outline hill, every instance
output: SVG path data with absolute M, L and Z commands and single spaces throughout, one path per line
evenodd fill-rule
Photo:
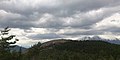
M 104 41 L 94 40 L 79 41 L 75 40 L 69 40 L 61 39 L 59 40 L 55 40 L 51 41 L 41 44 L 40 43 L 35 45 L 36 46 L 31 47 L 25 55 L 24 59 L 25 58 L 27 58 L 22 60 L 120 60 L 120 45 L 112 44 Z

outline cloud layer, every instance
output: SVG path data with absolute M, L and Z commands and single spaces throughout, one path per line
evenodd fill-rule
M 0 28 L 5 28 L 3 27 L 9 26 L 14 29 L 18 29 L 14 31 L 18 32 L 18 34 L 19 38 L 23 40 L 28 42 L 29 39 L 31 42 L 36 40 L 41 41 L 45 39 L 46 39 L 65 38 L 78 36 L 83 35 L 120 35 L 120 30 L 119 32 L 120 26 L 119 27 L 120 21 L 120 1 L 118 0 L 68 0 L 29 0 L 0 0 Z M 20 35 L 21 34 L 23 35 Z

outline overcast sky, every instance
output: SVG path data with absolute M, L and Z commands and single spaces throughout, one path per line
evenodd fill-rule
M 78 38 L 82 35 L 106 35 L 119 36 L 120 34 L 120 0 L 0 0 L 0 29 L 4 28 L 4 27 L 8 26 L 13 29 L 11 31 L 12 34 L 16 34 L 17 36 L 20 40 L 17 44 L 27 47 L 39 41 L 42 42 L 47 41 L 52 39 L 63 38 Z

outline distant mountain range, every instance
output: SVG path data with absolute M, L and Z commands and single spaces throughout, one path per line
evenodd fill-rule
M 110 39 L 110 38 L 107 39 L 106 38 L 103 38 L 99 36 L 84 36 L 79 38 L 79 39 L 77 39 L 79 41 L 79 40 L 98 40 L 99 41 L 100 40 L 101 41 L 109 42 L 109 43 L 118 44 L 120 45 L 120 39 L 117 38 Z M 63 40 L 61 39 L 60 40 L 58 39 L 58 40 L 48 41 L 48 42 L 46 42 L 41 45 L 41 47 L 48 47 L 48 46 L 57 45 L 67 42 L 66 40 L 68 39 L 63 39 Z M 20 51 L 20 47 L 22 52 L 25 52 L 27 50 L 27 48 L 20 46 L 17 45 L 14 48 L 11 49 L 11 51 L 16 51 L 16 52 L 19 52 Z M 69 40 L 69 39 L 68 40 Z
M 27 48 L 20 46 L 17 45 L 13 48 L 11 48 L 11 51 L 19 52 L 21 48 L 21 52 L 25 52 L 27 49 Z
M 120 39 L 116 38 L 116 37 L 112 39 L 110 38 L 106 38 L 108 39 L 98 36 L 85 36 L 78 39 L 79 40 L 99 40 L 109 42 L 109 43 L 120 44 Z

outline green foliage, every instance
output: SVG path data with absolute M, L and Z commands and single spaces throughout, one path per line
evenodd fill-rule
M 28 52 L 24 55 L 27 57 L 24 57 L 29 59 L 29 60 L 33 58 L 35 57 L 33 56 L 37 56 L 39 54 L 40 50 L 41 43 L 39 41 L 38 44 L 33 45 L 32 47 L 28 49 Z
M 59 44 L 54 44 L 44 48 L 40 47 L 44 44 L 46 43 L 44 43 L 39 45 L 39 44 L 34 46 L 31 48 L 29 50 L 26 54 L 27 57 L 29 56 L 29 58 L 24 57 L 25 58 L 27 58 L 22 60 L 120 60 L 120 45 L 112 44 L 102 41 L 92 41 L 94 40 L 90 41 L 74 41 L 68 40 L 67 42 Z M 32 55 L 29 55 L 30 53 Z M 31 51 L 33 52 L 30 52 Z

